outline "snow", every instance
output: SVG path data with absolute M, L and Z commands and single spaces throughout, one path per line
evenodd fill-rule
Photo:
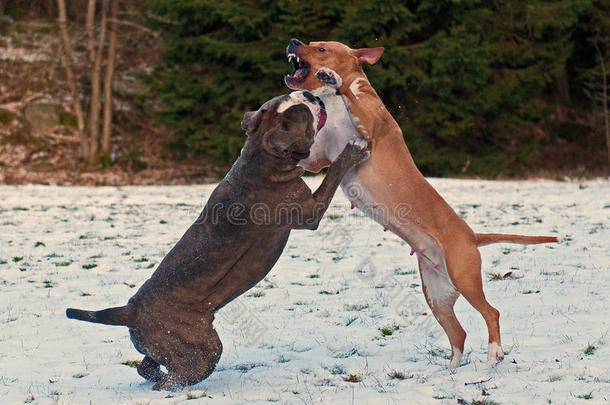
M 561 244 L 532 246 L 501 244 L 481 248 L 486 297 L 500 312 L 505 361 L 495 368 L 487 367 L 487 332 L 482 317 L 460 297 L 455 310 L 468 335 L 462 365 L 452 373 L 449 368 L 450 347 L 447 338 L 425 305 L 414 258 L 401 240 L 360 214 L 339 191 L 318 231 L 293 231 L 283 255 L 266 279 L 218 313 L 215 323 L 225 350 L 216 371 L 204 382 L 175 393 L 157 392 L 124 362 L 142 359 L 129 340 L 127 328 L 99 325 L 66 319 L 65 307 L 100 309 L 125 303 L 197 216 L 214 186 L 86 187 L 0 186 L 0 404 L 244 404 L 452 404 L 484 400 L 495 403 L 603 404 L 610 399 L 609 297 L 610 273 L 610 182 L 492 181 L 431 179 L 432 184 L 476 231 L 556 235 L 562 238 Z M 309 178 L 312 188 L 319 184 L 320 178 Z M 511 270 L 511 277 L 500 278 Z

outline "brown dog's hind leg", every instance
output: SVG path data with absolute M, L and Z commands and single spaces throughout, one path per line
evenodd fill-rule
M 222 354 L 222 344 L 216 332 L 210 323 L 209 329 L 193 331 L 197 333 L 197 342 L 193 344 L 190 342 L 182 341 L 174 346 L 171 353 L 167 353 L 168 361 L 167 365 L 168 373 L 153 386 L 153 390 L 168 390 L 173 391 L 189 385 L 195 384 L 207 378 L 214 370 Z
M 455 315 L 453 307 L 460 294 L 451 282 L 444 266 L 440 266 L 435 269 L 433 265 L 427 263 L 426 259 L 419 258 L 418 261 L 423 290 L 427 302 L 437 320 L 447 335 L 452 349 L 452 353 L 450 366 L 453 370 L 459 366 L 464 349 L 464 345 L 466 333 L 459 322 Z
M 488 354 L 488 362 L 492 367 L 503 360 L 504 356 L 501 344 L 499 321 L 499 311 L 489 304 L 485 297 L 482 286 L 481 267 L 481 260 L 479 252 L 475 244 L 471 244 L 468 246 L 464 247 L 459 250 L 459 254 L 453 254 L 457 250 L 449 250 L 446 255 L 446 259 L 449 273 L 454 284 L 457 289 L 476 310 L 481 313 L 487 325 L 489 337 Z
M 137 370 L 138 374 L 144 378 L 152 382 L 157 382 L 162 379 L 165 375 L 160 368 L 160 364 L 155 361 L 149 356 L 145 356 L 140 364 L 138 365 Z

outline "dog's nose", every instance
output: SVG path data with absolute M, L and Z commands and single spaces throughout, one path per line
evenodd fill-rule
M 295 38 L 291 38 L 289 42 L 290 42 L 291 45 L 295 46 L 299 46 L 303 44 L 301 41 Z

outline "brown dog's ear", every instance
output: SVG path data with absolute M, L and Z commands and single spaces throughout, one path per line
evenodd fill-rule
M 243 118 L 241 122 L 241 128 L 248 134 L 252 132 L 257 128 L 259 124 L 261 119 L 261 115 L 262 111 L 249 111 L 245 113 Z
M 365 62 L 372 65 L 377 62 L 382 55 L 384 51 L 384 47 L 378 47 L 376 48 L 363 48 L 354 50 L 353 52 L 360 62 Z

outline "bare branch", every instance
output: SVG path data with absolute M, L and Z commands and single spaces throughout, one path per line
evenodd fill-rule
M 57 0 L 59 19 L 58 18 L 63 46 L 64 61 L 64 65 L 68 82 L 73 100 L 73 104 L 76 117 L 78 134 L 81 140 L 81 152 L 84 158 L 87 155 L 88 149 L 87 141 L 84 130 L 84 116 L 80 99 L 80 92 L 78 88 L 73 66 L 74 66 L 74 59 L 72 47 L 67 27 L 67 20 L 65 0 Z
M 152 30 L 140 24 L 133 22 L 125 20 L 120 20 L 116 18 L 110 18 L 107 22 L 115 23 L 127 26 L 133 27 L 146 32 L 150 34 L 156 38 L 159 37 L 160 33 Z

